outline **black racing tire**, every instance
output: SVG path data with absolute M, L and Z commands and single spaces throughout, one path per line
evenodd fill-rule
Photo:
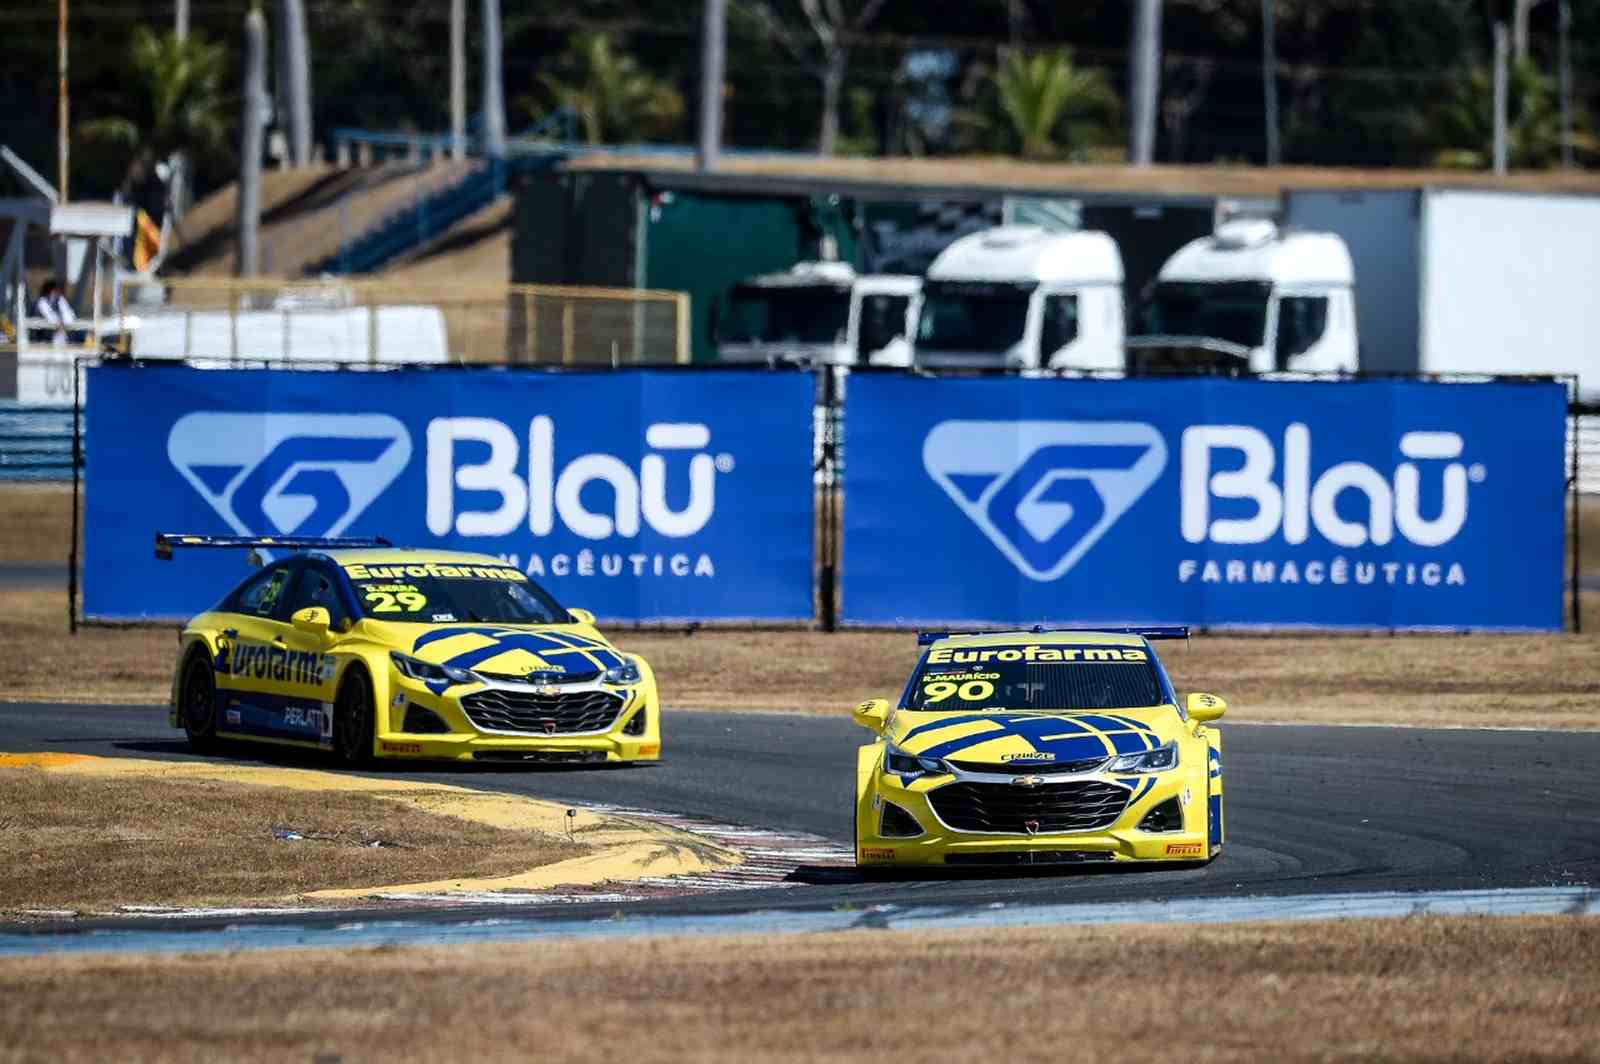
M 216 683 L 212 665 L 204 654 L 194 653 L 185 663 L 179 688 L 179 716 L 191 748 L 198 752 L 210 752 L 219 745 L 216 734 L 217 712 Z
M 374 759 L 374 735 L 376 711 L 373 700 L 370 681 L 363 669 L 353 667 L 340 686 L 334 705 L 333 739 L 335 756 L 344 766 L 355 767 L 370 765 Z

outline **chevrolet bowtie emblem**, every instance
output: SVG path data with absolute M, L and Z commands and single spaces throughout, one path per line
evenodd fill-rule
M 1012 785 L 1026 788 L 1030 788 L 1038 786 L 1044 782 L 1042 777 L 1035 775 L 1024 775 L 1015 777 L 1012 781 Z
M 559 693 L 559 689 L 556 685 L 548 684 L 536 686 L 535 690 L 536 694 L 546 697 L 554 697 Z

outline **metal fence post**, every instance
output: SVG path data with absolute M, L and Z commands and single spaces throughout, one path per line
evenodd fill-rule
M 1572 598 L 1573 632 L 1578 635 L 1582 632 L 1581 536 L 1581 512 L 1582 508 L 1580 455 L 1581 451 L 1581 418 L 1582 408 L 1578 391 L 1578 381 L 1574 378 L 1569 389 L 1569 421 L 1572 443 L 1569 473 L 1569 490 L 1571 497 L 1571 556 L 1570 591 Z
M 837 566 L 839 554 L 839 539 L 836 423 L 837 419 L 837 366 L 823 365 L 821 369 L 821 417 L 814 430 L 820 434 L 820 453 L 817 468 L 820 474 L 819 555 L 817 586 L 819 626 L 823 632 L 836 632 L 838 623 L 837 594 Z
M 691 359 L 690 341 L 691 331 L 691 316 L 690 297 L 687 292 L 676 293 L 675 304 L 676 319 L 675 326 L 676 361 L 680 364 L 688 364 Z
M 78 590 L 78 557 L 80 493 L 80 472 L 82 461 L 80 359 L 75 356 L 72 361 L 73 383 L 72 497 L 71 527 L 68 554 L 68 594 L 69 634 L 76 635 L 78 628 L 78 617 L 76 605 Z
M 573 362 L 574 352 L 574 305 L 570 299 L 563 302 L 562 315 L 562 361 L 564 365 L 569 365 Z
M 537 364 L 538 359 L 538 352 L 537 329 L 538 324 L 537 311 L 537 296 L 531 291 L 524 291 L 525 320 L 524 327 L 525 331 L 524 348 L 528 362 Z

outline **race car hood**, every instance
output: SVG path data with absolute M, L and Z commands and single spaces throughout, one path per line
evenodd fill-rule
M 1071 762 L 1146 750 L 1159 746 L 1177 735 L 1181 723 L 1173 706 L 1144 709 L 1082 713 L 1052 713 L 989 711 L 968 713 L 896 711 L 884 735 L 897 747 L 908 754 L 990 764 Z
M 428 662 L 504 676 L 548 675 L 554 682 L 563 676 L 584 676 L 622 665 L 626 659 L 591 626 L 578 624 L 560 625 L 516 625 L 481 623 L 437 625 L 380 623 L 373 635 L 394 648 Z

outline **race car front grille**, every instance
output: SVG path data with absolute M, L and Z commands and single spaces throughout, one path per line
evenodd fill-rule
M 993 763 L 946 759 L 949 765 L 959 771 L 977 773 L 1012 775 L 1059 775 L 1083 773 L 1093 770 L 1109 759 L 1106 755 L 1070 761 L 1046 762 L 1013 762 Z
M 1033 835 L 1091 831 L 1108 827 L 1122 814 L 1131 794 L 1126 788 L 1097 779 L 1057 784 L 1026 787 L 1008 783 L 955 782 L 928 792 L 928 800 L 941 821 L 958 832 Z
M 1113 853 L 1093 851 L 1034 850 L 987 853 L 958 853 L 946 854 L 944 860 L 946 865 L 965 866 L 994 866 L 1082 864 L 1110 862 L 1115 859 Z
M 622 698 L 609 692 L 597 690 L 544 694 L 528 691 L 490 689 L 469 694 L 462 698 L 462 708 L 473 725 L 482 730 L 539 735 L 552 735 L 597 732 L 608 728 L 616 719 L 624 704 Z

